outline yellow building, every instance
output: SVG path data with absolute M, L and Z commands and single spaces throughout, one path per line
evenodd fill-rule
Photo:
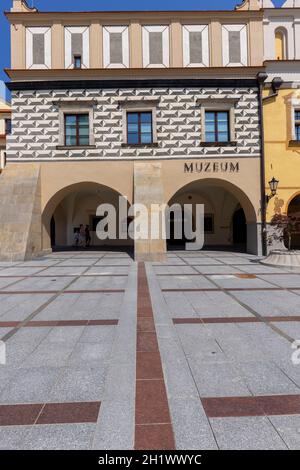
M 264 125 L 266 194 L 271 195 L 269 184 L 273 177 L 279 181 L 277 192 L 275 196 L 271 198 L 267 205 L 266 216 L 267 224 L 271 221 L 275 213 L 288 214 L 300 212 L 300 7 L 295 7 L 292 2 L 288 1 L 279 9 L 265 9 L 264 32 L 265 55 L 266 59 L 265 63 L 267 76 L 264 93 Z M 300 248 L 300 235 L 295 234 L 292 240 L 293 248 Z

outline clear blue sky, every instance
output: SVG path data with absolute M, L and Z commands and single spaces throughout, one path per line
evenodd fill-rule
M 242 0 L 142 0 L 111 0 L 28 0 L 28 4 L 36 7 L 42 11 L 94 10 L 177 10 L 209 10 L 232 9 L 239 3 L 242 3 Z M 10 66 L 10 60 L 9 26 L 7 21 L 2 12 L 9 10 L 12 4 L 12 0 L 1 0 L 0 31 L 0 81 L 6 81 L 7 77 L 2 68 Z M 276 6 L 281 6 L 285 0 L 272 0 Z M 4 86 L 0 83 L 0 95 L 3 96 Z

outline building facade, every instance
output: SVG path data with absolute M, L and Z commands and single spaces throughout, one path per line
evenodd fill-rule
M 279 181 L 277 193 L 270 201 L 267 208 L 267 224 L 271 221 L 274 214 L 300 214 L 300 2 L 296 0 L 287 0 L 281 8 L 276 8 L 270 3 L 264 11 L 264 26 L 265 64 L 268 77 L 266 81 L 264 95 L 264 123 L 266 191 L 270 193 L 268 183 L 273 177 Z M 300 233 L 292 236 L 292 244 L 293 248 L 300 248 Z
M 4 101 L 5 100 L 0 99 L 0 171 L 5 168 L 6 158 L 6 140 L 7 136 L 11 133 L 11 109 L 9 104 Z
M 122 12 L 48 13 L 29 8 L 23 0 L 14 0 L 12 10 L 5 14 L 11 25 L 11 68 L 7 71 L 12 98 L 13 119 L 12 132 L 7 141 L 7 166 L 1 177 L 7 200 L 1 209 L 0 254 L 1 258 L 22 259 L 50 250 L 54 246 L 64 246 L 73 244 L 74 231 L 81 224 L 90 224 L 94 244 L 99 246 L 133 244 L 118 237 L 115 241 L 99 241 L 94 232 L 98 221 L 97 208 L 100 203 L 112 203 L 117 209 L 119 196 L 126 196 L 129 205 L 142 203 L 150 209 L 151 204 L 205 204 L 205 247 L 245 248 L 250 253 L 262 254 L 261 224 L 262 220 L 262 130 L 260 94 L 264 77 L 263 21 L 264 13 L 258 0 L 246 0 L 233 11 L 161 12 Z M 134 242 L 136 259 L 161 259 L 174 240 L 167 242 L 160 235 L 157 240 L 146 239 Z M 121 223 L 126 225 L 130 222 L 126 217 Z M 21 217 L 18 211 L 21 203 L 23 211 Z M 17 195 L 13 200 L 9 197 L 12 192 Z M 164 213 L 159 209 L 163 224 Z

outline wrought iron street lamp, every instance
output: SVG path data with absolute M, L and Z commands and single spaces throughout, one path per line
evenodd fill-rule
M 271 199 L 276 196 L 279 183 L 279 181 L 274 177 L 269 181 L 269 185 L 271 193 L 270 195 L 266 195 L 266 202 L 268 203 L 270 200 Z

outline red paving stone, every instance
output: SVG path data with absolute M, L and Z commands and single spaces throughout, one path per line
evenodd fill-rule
M 263 416 L 266 415 L 281 415 L 300 414 L 300 395 L 272 395 L 270 396 L 228 397 L 206 398 L 201 398 L 201 401 L 207 416 L 210 418 L 231 417 Z
M 300 321 L 300 316 L 262 316 L 261 318 L 255 317 L 211 317 L 189 318 L 173 318 L 173 324 L 200 324 L 221 323 L 259 323 L 264 321 L 271 322 L 296 322 Z
M 118 325 L 119 320 L 115 319 L 110 319 L 106 320 L 70 320 L 36 321 L 31 321 L 23 325 L 22 322 L 16 322 L 18 321 L 10 322 L 0 322 L 0 327 L 16 327 L 21 326 L 25 328 L 32 327 L 53 327 L 84 326 L 103 326 Z
M 160 355 L 154 321 L 152 306 L 145 267 L 144 263 L 138 263 L 138 294 L 137 317 L 137 340 L 136 391 L 135 428 L 135 450 L 144 450 L 148 449 L 155 450 L 171 450 L 175 449 L 175 444 L 169 409 Z
M 38 417 L 42 409 L 43 404 L 20 404 L 16 405 L 0 405 L 0 426 L 30 425 L 33 425 Z
M 98 418 L 101 402 L 77 402 L 75 403 L 67 403 L 27 404 L 5 405 L 0 405 L 0 426 L 36 425 L 37 424 L 57 424 L 80 423 L 96 423 Z
M 78 423 L 93 423 L 97 422 L 99 412 L 101 403 L 99 402 L 78 402 L 76 403 L 49 403 L 45 404 L 44 408 L 38 418 L 36 424 L 55 424 Z

